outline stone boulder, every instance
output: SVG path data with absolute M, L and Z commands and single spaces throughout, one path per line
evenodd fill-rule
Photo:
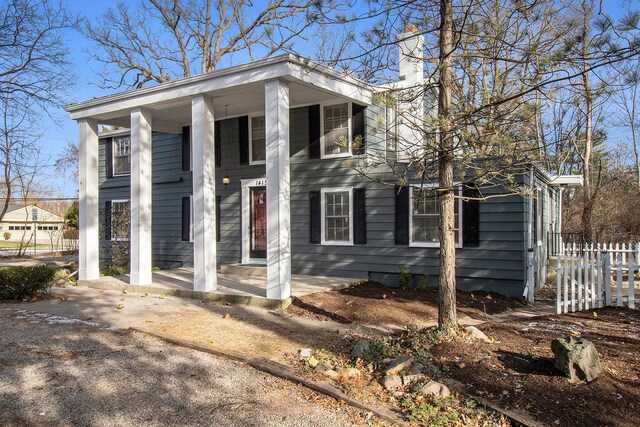
M 383 387 L 388 390 L 394 389 L 402 387 L 403 383 L 401 377 L 397 375 L 387 375 L 383 378 L 382 383 Z
M 565 339 L 556 339 L 552 341 L 551 348 L 555 357 L 554 367 L 563 372 L 572 382 L 581 381 L 585 381 L 590 382 L 596 379 L 602 371 L 599 355 L 595 347 L 590 341 L 579 338 L 569 337 Z
M 396 375 L 406 369 L 410 368 L 414 360 L 414 356 L 405 356 L 397 359 L 393 359 L 390 363 L 389 367 L 386 369 L 385 374 L 388 375 Z
M 369 341 L 364 339 L 360 339 L 355 345 L 353 349 L 352 348 L 351 356 L 356 359 L 363 359 L 369 354 L 370 350 L 370 346 Z
M 477 340 L 482 341 L 486 343 L 491 343 L 490 339 L 488 338 L 486 334 L 485 334 L 475 326 L 466 326 L 465 330 L 470 338 L 473 340 Z
M 435 381 L 431 380 L 421 389 L 422 394 L 426 396 L 434 396 L 440 398 L 445 398 L 451 395 L 449 388 L 445 385 Z

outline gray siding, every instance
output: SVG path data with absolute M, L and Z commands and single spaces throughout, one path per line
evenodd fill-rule
M 361 177 L 352 169 L 345 167 L 345 159 L 363 163 L 367 157 L 309 160 L 308 155 L 308 110 L 304 107 L 290 111 L 292 272 L 296 274 L 332 275 L 385 281 L 390 284 L 397 283 L 397 274 L 400 266 L 414 273 L 418 279 L 428 273 L 430 284 L 437 284 L 439 252 L 438 248 L 419 248 L 395 245 L 394 187 Z M 480 203 L 480 247 L 458 249 L 457 255 L 458 287 L 467 290 L 486 289 L 517 297 L 523 296 L 525 270 L 526 200 L 520 196 L 491 199 Z M 181 241 L 181 198 L 191 194 L 191 172 L 181 172 L 181 135 L 154 133 L 152 146 L 153 166 L 153 263 L 159 267 L 192 266 L 192 243 Z M 309 243 L 309 192 L 323 187 L 343 187 L 366 188 L 367 245 L 327 246 Z M 241 261 L 241 180 L 265 177 L 265 165 L 240 165 L 238 118 L 221 121 L 221 167 L 217 168 L 217 193 L 221 198 L 221 241 L 217 244 L 218 264 L 237 263 Z M 116 177 L 105 180 L 104 143 L 100 141 L 100 202 L 103 207 L 106 200 L 129 197 L 129 177 Z M 374 107 L 367 110 L 367 123 L 370 133 L 367 137 L 367 150 L 369 157 L 384 150 L 384 135 Z M 225 174 L 231 178 L 231 184 L 225 189 L 220 181 Z M 101 261 L 108 263 L 108 259 L 101 253 Z M 384 173 L 383 168 L 371 173 Z

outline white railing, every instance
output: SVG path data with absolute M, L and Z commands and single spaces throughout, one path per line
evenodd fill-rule
M 577 244 L 564 244 L 560 255 L 581 255 L 585 253 L 589 254 L 594 253 L 600 253 L 606 250 L 610 254 L 613 260 L 617 260 L 619 255 L 622 257 L 622 262 L 626 264 L 628 255 L 633 255 L 636 260 L 640 257 L 640 243 L 617 243 Z
M 638 245 L 627 247 L 618 245 L 614 247 L 613 253 L 596 245 L 591 245 L 591 250 L 586 250 L 584 246 L 582 251 L 572 253 L 567 250 L 564 255 L 558 256 L 557 281 L 557 313 L 563 313 L 572 312 L 612 305 L 613 300 L 618 307 L 626 305 L 630 308 L 635 308 L 635 301 L 634 276 L 638 270 Z

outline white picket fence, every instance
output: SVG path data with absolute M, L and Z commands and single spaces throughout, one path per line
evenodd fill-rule
M 626 305 L 631 308 L 635 308 L 635 301 L 634 276 L 638 270 L 639 266 L 637 261 L 640 257 L 640 244 L 630 245 L 617 245 L 596 245 L 584 246 L 580 248 L 566 247 L 563 255 L 558 257 L 557 278 L 557 313 L 563 313 L 572 312 L 612 305 L 622 306 Z

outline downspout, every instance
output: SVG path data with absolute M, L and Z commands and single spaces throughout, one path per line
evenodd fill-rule
M 528 202 L 529 204 L 527 226 L 527 240 L 525 249 L 526 269 L 526 283 L 524 296 L 530 303 L 534 303 L 534 290 L 535 286 L 534 279 L 534 271 L 533 267 L 534 261 L 533 234 L 533 205 L 534 183 L 534 169 L 532 167 L 529 173 L 529 182 L 530 194 Z

